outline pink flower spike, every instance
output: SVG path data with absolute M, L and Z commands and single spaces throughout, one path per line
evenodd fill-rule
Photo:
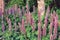
M 36 30 L 35 29 L 35 25 L 34 27 L 35 22 L 33 18 L 31 18 L 30 24 L 32 27 L 32 31 Z
M 53 40 L 53 35 L 51 33 L 50 38 L 50 40 Z
M 21 15 L 21 9 L 19 7 L 18 10 L 19 15 Z
M 46 13 L 46 17 L 48 17 L 50 12 L 50 9 L 48 5 Z
M 24 24 L 24 19 L 22 19 L 22 24 L 21 29 L 22 27 L 22 31 L 25 35 L 26 31 Z
M 46 25 L 44 23 L 43 32 L 43 36 L 46 36 Z
M 41 20 L 41 13 L 42 12 L 38 11 L 38 22 L 41 22 L 40 18 Z
M 51 21 L 50 25 L 49 34 L 51 35 L 52 34 L 53 24 Z
M 9 19 L 8 21 L 9 31 L 13 30 L 12 29 L 11 20 Z
M 8 9 L 8 14 L 11 14 L 11 8 Z
M 38 40 L 41 40 L 41 23 L 39 21 L 38 26 Z

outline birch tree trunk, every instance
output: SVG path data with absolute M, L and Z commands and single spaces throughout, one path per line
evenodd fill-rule
M 4 0 L 0 0 L 0 9 L 2 12 L 3 14 L 4 12 Z
M 41 14 L 41 19 L 44 14 L 45 10 L 45 5 L 44 0 L 37 0 L 38 6 L 38 10 Z

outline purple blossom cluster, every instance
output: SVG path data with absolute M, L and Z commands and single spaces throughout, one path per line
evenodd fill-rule
M 47 35 L 47 27 L 48 27 L 48 23 L 49 21 L 48 20 L 49 20 L 49 15 L 50 15 L 50 24 L 49 24 L 50 26 L 49 27 L 50 40 L 53 40 L 57 38 L 57 33 L 58 32 L 57 29 L 58 29 L 58 16 L 54 10 L 53 13 L 50 13 L 49 5 L 46 12 L 45 19 L 44 19 L 44 26 L 42 27 L 42 21 L 40 17 L 41 17 L 41 14 L 40 11 L 38 11 L 38 40 L 41 40 L 43 34 L 43 36 L 46 36 Z M 18 13 L 20 19 L 21 18 L 21 23 L 20 22 L 18 22 L 18 25 L 21 32 L 24 34 L 26 34 L 26 28 L 25 28 L 25 20 L 22 18 L 22 13 L 25 13 L 26 21 L 27 22 L 27 25 L 29 23 L 31 25 L 32 31 L 35 31 L 36 28 L 35 28 L 35 22 L 33 16 L 29 10 L 28 4 L 26 5 L 26 13 L 24 7 L 22 7 L 22 9 L 18 8 L 16 4 L 12 8 L 10 8 L 7 10 L 8 12 L 9 16 L 11 13 L 13 13 L 14 17 L 16 16 L 16 13 Z M 8 24 L 8 27 L 10 32 L 12 29 L 11 19 L 7 17 L 6 17 L 6 20 Z M 5 28 L 4 23 L 2 22 L 2 31 L 4 31 Z M 18 30 L 16 29 L 16 20 L 15 23 L 14 22 L 15 30 Z M 35 12 L 35 6 L 33 6 L 34 7 L 33 10 Z M 0 16 L 2 13 L 0 12 Z M 3 21 L 3 17 L 2 17 L 2 21 Z M 1 10 L 0 11 L 1 11 Z M 51 14 L 51 15 L 50 14 Z M 3 15 L 2 16 L 3 16 Z

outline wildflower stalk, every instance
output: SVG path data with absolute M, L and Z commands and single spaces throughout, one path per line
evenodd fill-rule
M 11 12 L 14 16 L 15 10 L 14 12 L 14 7 L 11 8 Z
M 22 19 L 22 22 L 21 29 L 24 34 L 26 34 L 26 32 L 24 24 L 24 19 Z
M 52 34 L 53 24 L 53 14 L 51 13 L 50 21 L 50 25 L 49 34 L 51 35 Z
M 50 38 L 50 40 L 53 40 L 53 35 L 51 33 Z
M 53 35 L 55 40 L 57 38 L 57 34 L 58 24 L 58 16 L 57 15 L 53 18 L 55 19 L 54 24 L 54 33 L 53 31 L 54 34 Z
M 7 17 L 6 16 L 7 24 L 8 22 L 9 31 L 13 30 L 12 29 L 11 20 Z
M 12 29 L 11 20 L 9 19 L 8 21 L 9 31 L 13 30 Z
M 39 21 L 38 26 L 38 40 L 41 40 L 41 23 Z
M 46 25 L 44 23 L 43 32 L 43 36 L 46 36 Z
M 35 29 L 35 25 L 34 27 L 35 22 L 33 18 L 32 17 L 31 15 L 30 24 L 32 28 L 32 31 L 36 30 Z
M 51 21 L 50 25 L 49 34 L 52 34 L 53 24 Z

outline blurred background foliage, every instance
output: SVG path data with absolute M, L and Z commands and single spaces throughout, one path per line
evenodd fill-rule
M 9 7 L 15 4 L 18 4 L 20 6 L 25 6 L 27 1 L 28 1 L 28 0 L 9 0 L 8 3 L 7 0 L 4 1 L 7 2 L 7 5 L 6 3 L 7 6 L 5 7 Z M 37 6 L 37 0 L 29 0 L 29 7 L 30 6 L 31 8 L 33 5 Z M 53 0 L 45 0 L 45 5 L 47 6 L 51 4 Z
M 60 17 L 60 9 L 59 5 L 60 7 L 59 0 L 44 0 L 45 2 L 45 7 L 47 8 L 49 5 L 52 13 L 53 9 L 54 10 L 59 14 Z M 25 6 L 28 0 L 5 0 L 6 7 L 4 8 L 8 8 L 14 5 L 15 4 L 16 4 L 20 7 Z M 29 0 L 29 6 L 31 10 L 33 6 L 34 4 L 37 8 L 37 0 Z M 59 19 L 60 19 L 60 18 L 59 17 Z

